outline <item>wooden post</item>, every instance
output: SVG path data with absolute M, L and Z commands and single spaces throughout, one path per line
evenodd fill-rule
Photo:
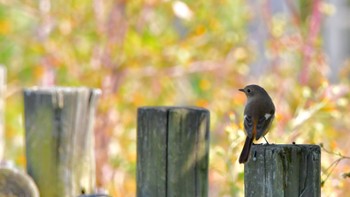
M 137 138 L 137 197 L 144 197 L 158 196 L 167 197 L 179 196 L 183 197 L 208 197 L 208 168 L 209 146 L 209 111 L 203 108 L 187 107 L 144 107 L 138 109 Z
M 79 196 L 82 190 L 89 193 L 93 192 L 95 188 L 95 164 L 93 123 L 96 104 L 100 91 L 86 88 L 55 87 L 53 88 L 32 88 L 24 90 L 25 125 L 26 133 L 26 147 L 27 171 L 31 175 L 38 186 L 41 196 L 59 197 L 66 196 Z
M 321 184 L 320 179 L 320 169 L 321 153 L 319 145 L 296 145 L 293 144 L 289 145 L 253 145 L 252 147 L 250 159 L 245 165 L 245 197 L 278 197 L 282 196 L 287 197 L 319 197 Z
M 2 166 L 1 164 L 0 169 L 0 196 L 3 197 L 23 197 L 39 197 L 39 193 L 37 188 L 32 178 L 23 172 L 11 166 Z
M 0 65 L 0 162 L 3 160 L 4 154 L 5 143 L 4 138 L 4 102 L 5 98 L 6 76 L 6 69 L 5 67 Z

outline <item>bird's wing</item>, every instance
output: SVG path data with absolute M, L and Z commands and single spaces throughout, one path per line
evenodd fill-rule
M 251 138 L 253 138 L 253 128 L 254 130 L 253 120 L 252 116 L 246 115 L 244 115 L 244 128 L 248 137 Z
M 258 122 L 257 120 L 256 131 L 257 133 L 255 137 L 257 141 L 261 136 L 264 136 L 267 132 L 272 121 L 274 117 L 274 114 L 272 113 L 267 113 L 263 116 L 259 117 Z

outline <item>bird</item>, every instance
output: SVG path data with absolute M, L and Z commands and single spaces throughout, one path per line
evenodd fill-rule
M 239 163 L 246 163 L 248 160 L 250 154 L 250 150 L 253 142 L 253 140 L 258 140 L 262 137 L 264 138 L 267 144 L 269 144 L 265 137 L 265 136 L 269 130 L 270 126 L 273 121 L 275 113 L 275 107 L 273 102 L 271 98 L 264 88 L 263 88 L 258 85 L 252 84 L 248 85 L 242 89 L 239 89 L 239 91 L 244 92 L 247 98 L 247 99 L 244 111 L 244 128 L 246 136 L 245 142 L 239 158 Z

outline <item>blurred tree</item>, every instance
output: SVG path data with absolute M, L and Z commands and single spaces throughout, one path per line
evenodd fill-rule
M 350 8 L 350 2 L 346 0 L 341 0 L 339 1 L 326 1 L 320 9 L 322 9 L 326 15 L 325 20 L 323 27 L 324 47 L 326 53 L 328 54 L 330 70 L 329 79 L 330 77 L 331 82 L 338 82 L 339 78 L 339 74 L 346 63 L 349 59 L 350 53 L 350 40 L 348 35 L 350 34 L 350 26 L 342 19 L 347 18 Z

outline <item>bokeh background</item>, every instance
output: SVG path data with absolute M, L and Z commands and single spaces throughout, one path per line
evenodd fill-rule
M 211 111 L 211 132 L 209 190 L 211 197 L 243 196 L 243 165 L 239 165 L 237 159 L 245 138 L 242 123 L 245 96 L 236 89 L 251 83 L 260 84 L 271 94 L 276 106 L 276 119 L 267 137 L 271 143 L 301 143 L 322 144 L 327 151 L 322 151 L 322 196 L 345 196 L 350 193 L 349 171 L 350 140 L 350 82 L 350 25 L 347 19 L 350 12 L 350 2 L 345 0 L 331 1 L 316 0 L 312 1 L 232 0 L 208 0 L 204 1 L 184 0 L 73 0 L 69 1 L 43 0 L 0 0 L 0 63 L 8 69 L 5 116 L 5 150 L 3 160 L 11 161 L 24 169 L 25 163 L 22 88 L 34 86 L 85 86 L 102 89 L 102 93 L 97 110 L 95 127 L 96 141 L 97 182 L 99 187 L 106 189 L 113 197 L 134 197 L 136 190 L 136 111 L 139 106 L 154 105 L 189 105 L 205 107 Z

